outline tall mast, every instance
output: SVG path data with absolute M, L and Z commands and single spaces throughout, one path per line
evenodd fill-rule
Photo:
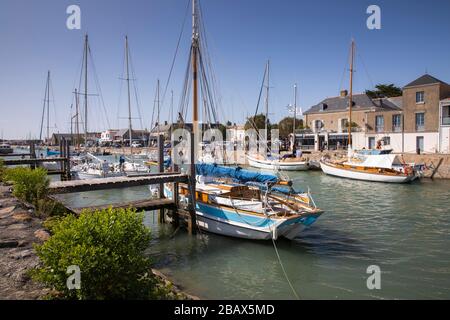
M 268 146 L 268 135 L 269 137 L 268 130 L 268 125 L 269 119 L 268 121 L 269 109 L 269 80 L 270 64 L 270 60 L 267 61 L 266 70 L 267 77 L 266 80 L 266 92 L 265 111 L 265 130 L 266 148 L 265 155 L 267 154 Z
M 192 59 L 191 64 L 192 62 L 193 82 L 193 129 L 194 137 L 197 133 L 198 128 L 198 77 L 197 62 L 197 58 L 199 46 L 199 37 L 197 21 L 198 17 L 197 16 L 197 0 L 192 0 Z
M 47 100 L 47 93 L 49 84 L 48 79 L 49 76 L 47 76 L 46 87 L 45 86 L 44 97 L 43 107 L 41 121 L 40 131 L 39 140 L 42 140 L 42 136 L 44 125 L 44 120 L 46 108 Z
M 352 123 L 352 116 L 353 96 L 353 76 L 354 68 L 353 70 L 354 56 L 354 50 L 355 44 L 354 46 L 354 41 L 352 38 L 351 47 L 350 70 L 350 77 L 349 98 L 349 113 L 348 134 L 348 147 L 349 151 L 351 149 L 352 141 L 351 131 Z
M 173 90 L 171 90 L 171 102 L 170 117 L 170 123 L 172 126 L 173 122 Z
M 295 145 L 295 136 L 296 120 L 297 102 L 297 84 L 294 84 L 294 110 L 293 127 L 293 140 Z
M 161 80 L 157 79 L 157 116 L 158 130 L 158 134 L 160 131 L 160 81 Z
M 126 58 L 126 71 L 127 75 L 126 77 L 128 93 L 128 109 L 129 139 L 129 145 L 131 149 L 132 141 L 132 127 L 131 108 L 130 89 L 129 67 L 129 55 L 128 38 L 129 37 L 125 36 L 125 40 Z
M 86 149 L 88 137 L 88 76 L 87 72 L 88 60 L 88 36 L 86 33 L 85 38 L 84 62 L 85 82 L 85 86 L 84 90 L 85 106 L 84 104 L 85 110 L 85 138 L 84 144 Z
M 75 99 L 76 117 L 76 125 L 75 123 L 76 131 L 76 148 L 79 149 L 80 138 L 79 125 L 79 98 L 77 89 L 75 87 Z
M 47 120 L 47 141 L 50 141 L 50 127 L 49 112 L 50 114 L 49 107 L 49 103 L 50 83 L 50 71 L 48 71 L 47 84 Z

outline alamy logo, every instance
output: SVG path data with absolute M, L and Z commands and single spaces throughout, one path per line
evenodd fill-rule
M 69 30 L 80 29 L 81 29 L 81 11 L 79 6 L 77 5 L 71 5 L 67 7 L 66 12 L 69 16 L 66 21 L 66 25 Z
M 381 271 L 379 266 L 375 265 L 371 265 L 367 268 L 366 273 L 371 275 L 367 278 L 366 284 L 368 289 L 370 290 L 377 289 L 381 289 Z
M 371 15 L 367 18 L 366 26 L 367 25 L 368 30 L 373 30 L 377 29 L 377 30 L 381 29 L 381 10 L 379 6 L 377 5 L 371 5 L 367 8 L 366 13 Z
M 67 288 L 70 290 L 74 290 L 74 289 L 78 290 L 81 289 L 81 274 L 80 267 L 76 265 L 72 265 L 67 268 L 66 273 L 71 276 L 69 276 L 66 281 Z

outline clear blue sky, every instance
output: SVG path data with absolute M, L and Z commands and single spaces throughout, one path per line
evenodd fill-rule
M 271 121 L 277 121 L 287 115 L 286 105 L 293 101 L 292 86 L 295 81 L 299 86 L 299 104 L 304 110 L 326 97 L 337 95 L 341 87 L 347 87 L 348 75 L 341 81 L 347 62 L 350 38 L 354 37 L 357 44 L 355 91 L 360 92 L 377 83 L 392 83 L 402 86 L 428 71 L 431 75 L 450 83 L 450 0 L 424 1 L 308 0 L 201 0 L 211 54 L 222 98 L 222 119 L 240 123 L 246 115 L 254 112 L 266 59 L 271 59 Z M 149 128 L 157 78 L 165 85 L 188 0 L 70 0 L 1 0 L 0 5 L 0 67 L 0 127 L 5 138 L 24 138 L 29 134 L 38 136 L 47 69 L 52 71 L 55 110 L 51 109 L 51 124 L 56 123 L 60 132 L 68 132 L 70 108 L 73 98 L 72 91 L 78 82 L 84 33 L 89 33 L 91 48 L 111 127 L 126 127 L 126 120 L 117 118 L 126 116 L 125 92 L 119 79 L 122 72 L 124 35 L 128 34 L 136 73 L 144 125 Z M 190 41 L 189 18 L 169 88 L 174 90 L 176 108 L 181 91 Z M 380 5 L 382 12 L 382 30 L 368 30 L 366 26 L 366 8 L 371 4 Z M 81 8 L 82 18 L 81 30 L 67 30 L 66 25 L 66 7 L 77 3 Z M 90 129 L 104 129 L 107 125 L 100 104 L 92 102 Z M 167 96 L 161 119 L 168 118 L 169 100 Z M 139 120 L 134 120 L 134 127 L 140 127 Z

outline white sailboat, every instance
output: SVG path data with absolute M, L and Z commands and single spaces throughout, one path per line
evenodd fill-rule
M 279 171 L 301 171 L 308 170 L 309 168 L 308 160 L 304 158 L 293 155 L 289 157 L 282 157 L 279 155 L 267 155 L 267 151 L 262 154 L 251 154 L 247 155 L 247 160 L 249 165 L 253 167 L 262 169 L 266 170 Z M 266 67 L 265 80 L 267 81 L 266 86 L 266 92 L 265 107 L 266 105 L 265 123 L 266 141 L 268 134 L 268 113 L 269 105 L 269 79 L 270 63 L 268 60 Z M 294 105 L 295 111 L 297 107 L 296 103 L 297 97 L 297 87 L 295 84 L 294 89 L 294 93 L 295 99 Z M 295 121 L 296 115 L 294 112 L 293 131 L 295 137 Z
M 332 161 L 327 158 L 322 158 L 320 161 L 321 168 L 325 174 L 346 178 L 376 182 L 403 183 L 409 182 L 421 177 L 421 169 L 413 164 L 407 164 L 400 160 L 398 156 L 391 154 L 392 150 L 368 150 L 352 151 L 352 144 L 351 126 L 352 122 L 352 110 L 353 102 L 352 98 L 353 78 L 353 68 L 355 45 L 352 39 L 351 48 L 350 71 L 349 111 L 348 134 L 348 159 L 341 161 Z
M 412 181 L 420 177 L 421 173 L 420 168 L 413 165 L 404 163 L 397 155 L 391 153 L 392 150 L 362 150 L 354 153 L 349 159 L 340 162 L 334 161 L 333 162 L 326 159 L 321 159 L 321 167 L 324 173 L 330 175 L 353 179 L 377 182 L 404 183 Z

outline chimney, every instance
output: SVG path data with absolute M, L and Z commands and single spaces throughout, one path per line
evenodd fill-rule
M 346 90 L 341 90 L 340 93 L 340 97 L 346 97 L 348 95 L 348 91 Z

